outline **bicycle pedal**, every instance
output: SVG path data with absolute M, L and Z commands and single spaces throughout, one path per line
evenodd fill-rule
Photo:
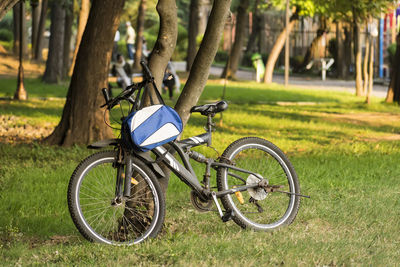
M 232 211 L 227 211 L 221 218 L 223 222 L 227 222 L 231 220 L 233 218 L 234 214 L 234 212 Z

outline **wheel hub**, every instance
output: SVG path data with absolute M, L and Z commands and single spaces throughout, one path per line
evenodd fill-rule
M 262 200 L 266 198 L 268 194 L 264 189 L 263 187 L 258 187 L 254 188 L 248 188 L 248 191 L 251 197 L 256 200 Z M 251 185 L 258 184 L 262 183 L 268 185 L 268 180 L 264 178 L 260 183 L 260 178 L 259 178 L 252 174 L 250 174 L 247 179 L 246 181 L 246 185 Z

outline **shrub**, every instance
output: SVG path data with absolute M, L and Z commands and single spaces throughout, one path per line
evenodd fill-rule
M 0 29 L 0 40 L 3 41 L 9 42 L 13 40 L 13 34 L 10 30 L 3 28 L 4 29 Z

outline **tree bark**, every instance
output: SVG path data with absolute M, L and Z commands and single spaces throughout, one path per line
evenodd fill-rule
M 157 39 L 152 52 L 149 58 L 149 67 L 154 76 L 156 85 L 160 89 L 162 84 L 162 80 L 169 60 L 170 60 L 176 45 L 177 37 L 178 33 L 177 18 L 177 8 L 175 0 L 159 0 L 156 7 L 158 13 L 160 17 L 160 26 Z
M 298 20 L 298 17 L 297 10 L 294 10 L 293 14 L 290 19 L 290 22 L 287 28 L 285 27 L 278 37 L 271 51 L 267 61 L 266 66 L 264 78 L 264 83 L 271 83 L 272 81 L 273 73 L 276 62 L 283 47 L 285 43 L 286 35 L 286 31 L 287 31 L 291 32 L 295 24 L 296 20 Z
M 51 20 L 50 33 L 49 48 L 48 57 L 46 63 L 46 68 L 42 80 L 47 83 L 56 83 L 60 82 L 62 78 L 63 56 L 64 37 L 65 19 L 65 10 L 60 2 L 53 0 L 51 8 Z
M 356 95 L 358 96 L 362 96 L 362 89 L 363 91 L 362 84 L 363 84 L 362 79 L 362 54 L 361 50 L 360 31 L 360 24 L 359 24 L 357 15 L 355 13 L 353 14 L 354 18 L 353 22 L 354 32 L 354 47 L 355 61 L 356 81 Z
M 65 1 L 66 10 L 65 21 L 64 36 L 63 53 L 63 57 L 62 64 L 63 62 L 62 71 L 62 79 L 67 79 L 70 66 L 71 42 L 72 28 L 74 16 L 73 9 L 73 0 L 69 0 Z
M 4 19 L 3 18 L 11 8 L 13 8 L 15 5 L 19 0 L 2 0 L 4 1 L 0 1 L 0 20 Z
M 260 0 L 256 0 L 254 4 L 252 24 L 252 28 L 251 33 L 249 37 L 245 53 L 250 53 L 259 52 L 259 48 L 258 44 L 257 39 L 260 35 L 261 29 L 261 21 L 258 6 Z
M 301 68 L 306 68 L 307 65 L 313 60 L 322 58 L 324 55 L 325 45 L 323 48 L 322 43 L 324 36 L 325 31 L 326 33 L 326 29 L 321 28 L 317 30 L 317 35 L 313 40 L 306 52 Z
M 368 79 L 368 89 L 366 101 L 367 104 L 370 104 L 371 100 L 372 93 L 373 87 L 373 77 L 374 71 L 373 67 L 374 63 L 374 39 L 372 36 L 369 41 L 370 48 L 369 63 L 369 76 L 365 78 Z
M 198 30 L 200 6 L 200 0 L 191 0 L 190 3 L 189 17 L 188 32 L 188 45 L 187 49 L 186 70 L 190 71 L 192 65 L 197 52 L 197 42 Z
M 41 7 L 40 17 L 37 35 L 36 45 L 34 53 L 34 59 L 37 60 L 42 60 L 43 39 L 44 29 L 45 31 L 45 25 L 47 14 L 48 4 L 48 0 L 42 0 Z
M 175 108 L 181 117 L 184 125 L 186 124 L 190 116 L 190 108 L 197 103 L 207 81 L 209 73 L 210 67 L 215 57 L 224 26 L 227 18 L 231 0 L 219 0 L 214 1 L 209 19 L 204 37 L 194 61 L 187 81 L 177 102 Z
M 83 34 L 85 29 L 89 14 L 90 8 L 90 0 L 82 0 L 80 9 L 78 26 L 77 30 L 75 47 L 74 52 L 74 53 L 69 72 L 70 77 L 72 75 L 74 68 L 76 59 L 80 45 L 82 37 Z
M 343 30 L 343 22 L 339 21 L 336 24 L 336 30 L 337 50 L 337 59 L 336 57 L 337 74 L 338 78 L 344 79 L 347 76 L 345 72 L 346 67 L 344 63 L 344 56 L 345 52 L 344 45 L 344 40 L 342 32 Z
M 368 87 L 368 83 L 369 81 L 368 76 L 369 78 L 368 69 L 368 64 L 369 60 L 371 60 L 369 53 L 370 45 L 370 38 L 368 37 L 366 38 L 365 47 L 365 52 L 363 66 L 363 71 L 364 81 L 362 92 L 362 94 L 366 94 Z
M 20 42 L 23 41 L 23 53 L 24 55 L 28 55 L 28 43 L 26 31 L 25 7 L 25 2 L 20 2 L 14 6 L 13 9 L 14 32 L 14 38 L 13 51 L 15 55 L 19 55 L 19 48 Z M 22 39 L 23 40 L 20 40 L 20 35 L 21 37 L 20 30 L 22 29 Z M 20 18 L 20 14 L 24 14 L 23 15 L 22 19 Z M 22 28 L 21 27 L 20 24 L 22 21 Z
M 35 52 L 37 44 L 38 29 L 40 16 L 40 4 L 39 0 L 31 0 L 30 2 L 32 10 L 32 23 L 31 42 L 31 56 L 33 60 L 35 56 Z
M 98 107 L 104 103 L 104 99 L 101 93 L 101 88 L 107 87 L 109 67 L 114 38 L 116 30 L 119 24 L 119 19 L 124 6 L 125 0 L 95 0 L 93 3 L 82 39 L 76 61 L 63 112 L 61 121 L 50 136 L 45 139 L 45 142 L 57 145 L 70 146 L 74 144 L 88 144 L 95 140 L 113 137 L 112 130 L 104 123 L 104 119 L 108 120 L 108 112 L 104 118 L 103 113 Z
M 13 7 L 13 33 L 14 37 L 13 44 L 13 53 L 14 55 L 18 55 L 20 42 L 20 28 L 21 30 L 20 23 L 20 18 L 19 20 L 20 12 L 20 2 Z
M 400 33 L 398 33 L 396 39 L 397 44 L 396 49 L 395 57 L 391 73 L 391 79 L 386 97 L 385 102 L 389 103 L 398 102 L 400 105 Z
M 228 60 L 221 76 L 221 78 L 225 78 L 224 77 L 236 79 L 236 74 L 239 64 L 239 62 L 243 52 L 242 50 L 245 37 L 245 28 L 247 24 L 247 20 L 248 16 L 247 10 L 249 5 L 249 0 L 242 0 L 238 6 L 236 19 L 235 38 L 234 43 L 231 50 Z
M 145 19 L 146 7 L 146 0 L 141 0 L 139 5 L 138 12 L 137 22 L 136 41 L 136 49 L 133 68 L 135 71 L 140 70 L 141 70 L 141 67 L 140 62 L 142 58 L 143 48 L 143 36 Z

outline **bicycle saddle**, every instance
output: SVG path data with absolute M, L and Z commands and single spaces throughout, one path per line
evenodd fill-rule
M 193 106 L 190 111 L 190 113 L 196 112 L 200 112 L 202 116 L 203 115 L 208 116 L 208 115 L 213 114 L 224 111 L 225 110 L 228 108 L 228 103 L 225 101 L 220 101 L 214 103 L 196 106 Z

